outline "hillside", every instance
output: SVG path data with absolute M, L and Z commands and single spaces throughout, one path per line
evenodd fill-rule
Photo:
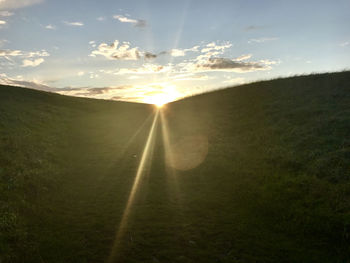
M 157 113 L 153 106 L 142 104 L 75 98 L 15 87 L 0 86 L 0 262 L 348 262 L 350 258 L 350 72 L 341 72 L 303 76 L 253 83 L 200 95 L 168 104 Z M 148 155 L 142 158 L 146 143 Z M 149 136 L 152 126 L 154 133 Z

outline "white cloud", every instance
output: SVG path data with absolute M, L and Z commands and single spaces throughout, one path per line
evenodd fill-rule
M 176 57 L 185 56 L 185 51 L 180 49 L 171 49 L 173 50 L 169 50 L 171 51 L 169 52 L 171 56 Z
M 187 52 L 198 52 L 199 46 L 194 46 L 194 47 L 186 49 L 171 49 L 169 52 L 170 55 L 174 57 L 178 57 L 185 56 Z
M 13 57 L 18 56 L 22 56 L 23 54 L 21 50 L 10 50 L 6 49 L 8 50 L 0 50 L 0 57 L 6 57 L 10 56 Z
M 42 51 L 35 51 L 27 52 L 23 55 L 28 58 L 39 57 L 46 57 L 51 55 L 45 50 L 40 50 Z
M 226 49 L 231 47 L 232 45 L 232 44 L 228 42 L 222 45 L 218 45 L 214 42 L 212 42 L 208 44 L 207 43 L 206 47 L 201 50 L 202 53 L 206 53 L 212 51 L 217 51 L 222 52 Z
M 95 41 L 93 40 L 88 42 L 90 43 L 89 44 L 94 48 L 97 46 Z
M 202 54 L 198 56 L 194 59 L 177 64 L 177 68 L 180 68 L 180 72 L 186 73 L 187 72 L 193 73 L 200 72 L 207 72 L 211 71 L 222 72 L 236 72 L 240 73 L 249 72 L 260 70 L 267 70 L 271 68 L 270 64 L 271 65 L 278 63 L 275 61 L 267 60 L 263 60 L 252 62 L 244 62 L 253 56 L 250 54 L 245 54 L 233 59 L 218 57 L 224 54 L 226 49 L 231 47 L 233 45 L 228 42 L 224 44 L 220 45 L 213 42 L 208 44 L 203 48 L 201 50 Z
M 3 20 L 0 20 L 0 25 L 5 25 L 7 22 Z
M 6 10 L 4 11 L 0 11 L 0 16 L 5 17 L 9 17 L 13 15 L 15 13 L 7 11 Z M 1 0 L 0 2 L 1 4 Z
M 248 42 L 249 44 L 254 43 L 262 43 L 271 41 L 278 40 L 278 38 L 276 37 L 261 37 L 263 38 L 258 38 L 250 39 Z
M 208 44 L 203 48 L 202 47 L 201 52 L 202 54 L 196 57 L 198 58 L 194 59 L 198 62 L 196 63 L 205 63 L 208 59 L 212 57 L 216 57 L 225 53 L 225 50 L 231 47 L 232 45 L 231 43 L 227 42 L 221 45 L 214 43 L 216 42 L 212 42 Z
M 245 54 L 240 56 L 236 58 L 235 57 L 235 61 L 241 61 L 246 60 L 252 57 L 252 54 Z
M 132 74 L 149 74 L 162 73 L 167 72 L 171 70 L 171 66 L 164 66 L 153 64 L 145 64 L 141 66 L 143 67 L 135 68 L 123 68 L 119 69 L 116 73 L 113 73 L 117 75 Z
M 279 61 L 275 61 L 267 59 L 263 60 L 261 60 L 258 62 L 266 65 L 273 65 L 278 64 L 281 62 Z
M 85 75 L 85 72 L 83 71 L 81 71 L 76 74 L 79 76 L 81 76 Z
M 45 50 L 37 51 L 30 51 L 12 50 L 6 49 L 4 50 L 0 50 L 0 59 L 5 59 L 5 62 L 2 63 L 2 65 L 10 65 L 12 66 L 21 64 L 22 67 L 35 67 L 39 65 L 44 62 L 44 58 L 42 57 L 47 57 L 51 55 Z
M 106 18 L 101 16 L 101 17 L 96 18 L 96 20 L 101 21 L 107 20 L 106 19 Z
M 63 21 L 64 24 L 68 26 L 78 26 L 79 27 L 84 26 L 84 23 L 80 22 L 73 22 Z
M 50 25 L 46 25 L 45 28 L 51 30 L 55 30 L 56 28 L 56 26 L 49 24 Z
M 133 19 L 120 15 L 114 15 L 113 18 L 123 23 L 130 23 L 134 25 L 136 27 L 145 27 L 147 23 L 146 22 L 145 20 L 139 19 Z
M 113 18 L 118 20 L 123 23 L 137 23 L 137 20 L 128 18 L 120 15 L 114 15 Z
M 24 7 L 36 4 L 43 2 L 45 0 L 0 0 L 0 10 L 9 9 L 23 8 Z
M 341 43 L 340 42 L 339 46 L 344 47 L 348 46 L 350 43 L 350 41 L 346 41 Z
M 140 58 L 140 52 L 138 48 L 139 47 L 131 48 L 130 47 L 130 43 L 128 42 L 124 42 L 120 45 L 119 41 L 115 39 L 114 43 L 113 43 L 109 45 L 105 43 L 100 44 L 97 49 L 92 51 L 90 55 L 94 57 L 98 55 L 104 56 L 106 58 L 112 60 L 114 59 L 119 60 L 136 60 Z
M 40 64 L 44 62 L 44 59 L 43 58 L 40 58 L 32 60 L 26 59 L 25 58 L 22 62 L 22 64 L 23 62 L 22 67 L 35 67 L 40 65 Z

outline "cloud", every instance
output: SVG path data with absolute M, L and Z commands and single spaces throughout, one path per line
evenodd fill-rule
M 0 50 L 0 59 L 5 59 L 7 64 L 13 66 L 13 65 L 21 63 L 21 67 L 35 67 L 39 65 L 44 62 L 44 57 L 50 56 L 50 55 L 46 50 L 36 51 L 30 51 L 12 50 L 6 49 L 4 50 Z
M 248 42 L 249 44 L 254 43 L 262 43 L 271 41 L 278 40 L 278 38 L 276 37 L 261 37 L 263 38 L 258 38 L 250 39 Z
M 36 81 L 25 81 L 25 80 L 9 78 L 5 75 L 1 76 L 1 73 L 0 76 L 0 84 L 5 85 L 16 86 L 29 88 L 39 90 L 52 92 L 56 90 L 55 89 L 50 87 L 47 85 L 43 83 Z
M 165 66 L 153 64 L 148 64 L 150 63 L 146 64 L 145 64 L 138 68 L 123 68 L 119 69 L 116 73 L 113 73 L 117 75 L 134 74 L 149 74 L 162 73 L 167 72 L 171 70 L 171 65 Z
M 40 64 L 44 62 L 44 59 L 43 58 L 40 58 L 32 60 L 26 59 L 25 58 L 22 62 L 22 64 L 23 62 L 22 67 L 35 67 L 40 65 Z
M 0 20 L 0 25 L 5 25 L 7 22 L 3 20 Z
M 176 66 L 180 67 L 180 71 L 185 73 L 186 72 L 192 73 L 199 72 L 217 71 L 224 72 L 235 72 L 240 73 L 256 71 L 261 70 L 266 70 L 270 69 L 272 64 L 277 64 L 277 61 L 267 60 L 263 60 L 252 62 L 246 62 L 245 60 L 249 59 L 253 56 L 250 54 L 245 54 L 232 59 L 223 57 L 219 57 L 219 55 L 223 55 L 226 49 L 232 46 L 230 43 L 227 43 L 220 45 L 213 42 L 208 44 L 201 50 L 202 54 L 201 54 L 194 59 L 179 64 Z
M 132 24 L 136 27 L 146 27 L 147 23 L 146 20 L 140 19 L 133 19 L 120 15 L 114 15 L 113 18 L 123 23 L 128 23 Z
M 117 91 L 123 90 L 128 86 L 123 86 L 119 87 L 112 87 L 92 88 L 88 87 L 74 88 L 67 88 L 61 89 L 57 91 L 58 93 L 67 95 L 76 96 L 95 97 L 97 96 L 95 95 L 115 95 L 116 90 Z
M 106 17 L 104 17 L 100 16 L 102 17 L 97 17 L 96 20 L 98 21 L 102 21 L 106 20 Z
M 93 40 L 91 41 L 89 41 L 89 44 L 92 46 L 90 47 L 96 48 L 96 46 L 97 46 L 95 41 Z
M 45 50 L 40 50 L 42 51 L 36 51 L 26 52 L 24 55 L 24 56 L 29 58 L 38 57 L 46 57 L 51 55 Z
M 51 87 L 39 81 L 35 80 L 31 81 L 27 81 L 22 79 L 16 79 L 7 77 L 5 74 L 0 74 L 0 84 L 5 85 L 17 86 L 29 88 L 44 91 L 52 92 L 64 95 L 81 97 L 101 99 L 116 100 L 136 102 L 146 102 L 147 98 L 154 96 L 165 95 L 172 96 L 177 99 L 180 95 L 177 91 L 175 86 L 168 83 L 149 83 L 151 84 L 137 86 L 133 85 L 114 86 L 106 87 L 71 87 L 59 88 Z
M 153 59 L 157 57 L 157 55 L 149 52 L 145 52 L 144 55 L 145 59 Z
M 59 88 L 51 87 L 41 82 L 36 80 L 30 81 L 17 78 L 10 78 L 5 75 L 7 74 L 0 74 L 0 84 L 3 85 L 15 86 L 28 88 L 43 91 L 52 92 L 64 95 L 83 97 L 95 98 L 104 99 L 113 99 L 113 97 L 119 97 L 119 99 L 133 101 L 134 94 L 130 93 L 131 90 L 134 91 L 138 90 L 132 86 L 106 87 L 99 88 L 83 87 L 73 87 Z
M 56 26 L 49 24 L 50 25 L 46 25 L 45 28 L 51 30 L 55 30 L 56 28 Z
M 74 88 L 69 87 L 65 88 L 55 89 L 55 93 L 56 92 L 63 95 L 83 97 L 91 98 L 104 99 L 114 99 L 118 98 L 118 100 L 133 100 L 129 98 L 136 96 L 131 92 L 137 90 L 132 86 L 115 86 L 117 87 L 111 86 L 113 87 L 97 87 L 93 88 L 89 87 L 72 87 Z
M 164 55 L 170 55 L 174 57 L 180 57 L 185 56 L 187 52 L 198 52 L 199 50 L 199 46 L 193 46 L 195 47 L 184 49 L 177 49 L 179 48 L 168 50 L 170 51 L 164 51 L 160 52 L 157 56 Z
M 257 62 L 241 62 L 233 60 L 226 58 L 209 58 L 209 60 L 204 64 L 197 64 L 196 66 L 198 70 L 209 71 L 217 71 L 238 72 L 249 72 L 259 70 L 266 70 L 267 68 L 266 66 Z
M 0 0 L 0 10 L 9 9 L 14 9 L 21 8 L 32 5 L 41 3 L 44 0 Z
M 350 43 L 350 41 L 346 41 L 341 43 L 340 42 L 339 46 L 344 47 L 348 46 Z
M 11 56 L 12 57 L 18 56 L 22 56 L 23 54 L 21 50 L 12 50 L 6 49 L 8 50 L 0 50 L 0 57 L 7 57 Z
M 196 63 L 204 63 L 211 57 L 216 57 L 220 55 L 224 54 L 225 50 L 231 47 L 232 45 L 231 43 L 227 42 L 220 45 L 221 44 L 217 44 L 214 42 L 212 42 L 208 44 L 203 48 L 201 50 L 202 55 L 197 56 L 196 60 L 195 58 Z
M 266 59 L 264 60 L 260 60 L 259 62 L 266 65 L 273 65 L 278 64 L 282 61 L 275 61 Z
M 140 58 L 140 52 L 138 48 L 137 47 L 133 48 L 130 48 L 130 43 L 128 42 L 124 42 L 120 45 L 119 41 L 115 39 L 114 43 L 113 43 L 109 45 L 105 43 L 100 44 L 97 49 L 92 51 L 90 55 L 94 57 L 98 55 L 104 56 L 106 58 L 110 60 L 136 60 Z
M 78 26 L 79 27 L 84 26 L 84 23 L 80 22 L 73 22 L 63 21 L 64 24 L 68 26 Z
M 7 11 L 6 10 L 4 11 L 0 11 L 0 16 L 3 17 L 9 17 L 13 15 L 15 13 Z M 1 0 L 0 3 L 1 5 Z
M 85 72 L 83 71 L 81 71 L 76 74 L 79 76 L 81 76 L 85 75 Z
M 228 48 L 229 48 L 233 45 L 232 44 L 228 42 L 224 44 L 220 45 L 219 45 L 214 42 L 212 42 L 208 44 L 207 43 L 206 47 L 201 50 L 202 53 L 207 53 L 213 51 L 219 51 L 221 52 Z
M 246 60 L 252 57 L 252 55 L 250 54 L 244 54 L 246 55 L 242 55 L 236 58 L 235 57 L 235 61 L 241 61 Z

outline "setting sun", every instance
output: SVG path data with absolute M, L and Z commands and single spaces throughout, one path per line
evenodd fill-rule
M 153 104 L 159 108 L 163 106 L 165 104 L 173 100 L 165 94 L 158 94 L 145 99 L 145 102 L 152 104 Z
M 153 104 L 159 108 L 168 103 L 176 100 L 181 97 L 179 92 L 177 91 L 175 86 L 166 84 L 162 84 L 158 86 L 159 90 L 150 92 L 145 94 L 144 97 L 143 102 L 151 104 Z

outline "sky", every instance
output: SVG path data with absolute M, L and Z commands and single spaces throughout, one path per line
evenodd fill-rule
M 186 96 L 255 81 L 309 73 L 338 71 L 350 68 L 350 0 L 310 0 L 306 1 L 248 0 L 176 0 L 130 0 L 124 1 L 106 0 L 0 0 L 0 83 L 21 86 L 75 96 L 152 103 L 172 101 Z

